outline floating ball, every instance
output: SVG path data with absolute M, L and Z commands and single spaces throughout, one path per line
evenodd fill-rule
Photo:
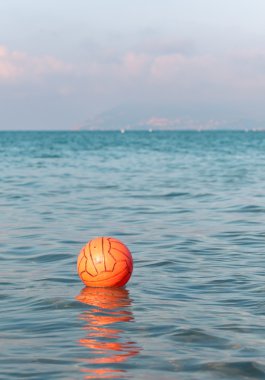
M 86 286 L 95 287 L 122 287 L 127 283 L 131 276 L 133 269 L 133 261 L 132 256 L 128 248 L 119 240 L 111 237 L 98 237 L 88 242 L 80 251 L 77 262 L 77 270 L 80 278 Z

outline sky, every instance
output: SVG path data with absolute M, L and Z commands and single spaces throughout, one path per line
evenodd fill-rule
M 46 129 L 51 130 L 65 130 L 78 128 L 94 117 L 114 108 L 133 105 L 148 109 L 158 109 L 154 117 L 162 117 L 165 109 L 170 109 L 174 117 L 188 117 L 196 119 L 257 120 L 265 123 L 265 0 L 259 0 L 57 0 L 37 1 L 33 0 L 0 0 L 0 130 Z

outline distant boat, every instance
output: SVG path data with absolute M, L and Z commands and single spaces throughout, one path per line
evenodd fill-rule
M 120 129 L 121 134 L 122 133 L 125 133 L 125 129 Z

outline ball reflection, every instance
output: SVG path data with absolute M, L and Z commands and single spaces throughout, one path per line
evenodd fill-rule
M 87 357 L 82 359 L 85 367 L 81 369 L 86 374 L 84 379 L 106 379 L 121 378 L 126 378 L 126 370 L 117 364 L 125 362 L 130 358 L 136 356 L 140 351 L 135 342 L 128 340 L 129 323 L 133 323 L 134 319 L 131 309 L 131 301 L 128 290 L 124 288 L 93 288 L 85 287 L 75 299 L 87 305 L 88 309 L 80 314 L 80 318 L 85 321 L 84 329 L 86 332 L 86 336 L 78 341 L 82 346 L 88 349 L 87 353 Z

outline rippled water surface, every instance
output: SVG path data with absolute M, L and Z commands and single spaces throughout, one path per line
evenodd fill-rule
M 0 379 L 137 379 L 141 380 L 202 379 L 265 379 L 265 134 L 249 132 L 125 132 L 1 132 L 0 140 Z M 134 274 L 125 289 L 85 289 L 76 274 L 76 259 L 81 248 L 91 238 L 104 235 L 119 238 L 131 249 L 134 259 Z

